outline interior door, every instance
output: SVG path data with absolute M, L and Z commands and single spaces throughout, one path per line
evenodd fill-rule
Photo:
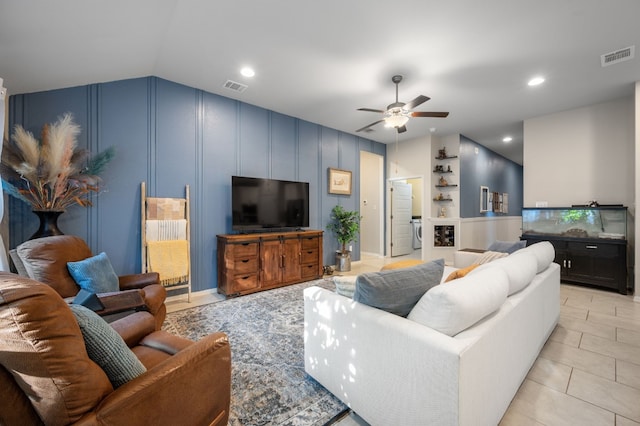
M 412 243 L 413 231 L 411 219 L 412 217 L 412 192 L 410 184 L 399 182 L 392 182 L 391 189 L 391 257 L 409 254 L 413 251 Z

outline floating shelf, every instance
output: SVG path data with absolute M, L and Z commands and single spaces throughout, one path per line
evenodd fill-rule
M 435 185 L 435 187 L 440 188 L 452 187 L 456 187 L 459 185 L 455 184 L 450 184 L 446 185 Z
M 445 198 L 439 199 L 435 198 L 432 200 L 438 202 L 443 201 L 443 202 L 447 201 L 453 201 L 453 199 L 451 198 Z
M 433 170 L 434 173 L 453 173 L 453 171 L 451 170 Z
M 458 158 L 457 154 L 456 156 L 451 156 L 439 157 L 435 157 L 436 160 L 445 160 Z

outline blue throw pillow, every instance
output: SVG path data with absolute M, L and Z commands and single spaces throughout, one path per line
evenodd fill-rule
M 118 277 L 113 268 L 106 254 L 103 252 L 98 255 L 86 259 L 81 261 L 66 263 L 70 274 L 78 285 L 83 289 L 93 293 L 102 293 L 119 291 L 119 282 Z
M 385 270 L 378 272 L 361 274 L 357 278 L 355 292 L 352 300 L 402 316 L 407 316 L 413 307 L 427 291 L 441 282 L 444 270 L 444 258 L 406 268 Z
M 496 240 L 488 247 L 487 251 L 501 252 L 510 254 L 526 246 L 526 240 L 515 241 L 504 241 Z
M 127 345 L 119 334 L 103 319 L 91 310 L 80 305 L 72 304 L 70 308 L 75 316 L 83 336 L 88 357 L 99 365 L 108 377 L 113 387 L 116 388 L 147 371 L 146 369 Z

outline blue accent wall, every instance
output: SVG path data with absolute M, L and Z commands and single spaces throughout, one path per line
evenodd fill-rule
M 310 229 L 325 230 L 333 206 L 339 204 L 350 210 L 359 209 L 359 152 L 363 150 L 387 157 L 385 145 L 282 114 L 155 77 L 146 77 L 57 90 L 11 96 L 9 102 L 9 125 L 20 124 L 38 137 L 43 124 L 53 122 L 65 112 L 71 112 L 82 130 L 78 143 L 95 153 L 114 145 L 117 155 L 103 175 L 107 190 L 92 198 L 94 206 L 86 209 L 76 206 L 70 207 L 57 222 L 63 233 L 84 237 L 94 253 L 106 252 L 118 274 L 139 272 L 141 268 L 140 225 L 140 182 L 146 181 L 148 196 L 183 197 L 185 184 L 190 184 L 191 196 L 192 281 L 194 291 L 216 288 L 216 234 L 231 233 L 231 175 L 237 175 L 310 182 Z M 37 218 L 24 203 L 11 198 L 8 205 L 10 246 L 15 247 L 29 238 L 38 227 Z M 353 174 L 352 196 L 331 195 L 327 192 L 329 167 L 351 170 Z M 334 253 L 338 246 L 334 236 L 325 231 L 324 244 L 324 264 L 335 264 Z M 359 259 L 359 243 L 354 243 L 354 261 Z
M 466 137 L 461 135 L 460 144 L 460 218 L 495 216 L 520 216 L 523 204 L 523 167 L 518 164 L 507 159 Z M 508 214 L 490 212 L 480 213 L 480 186 L 487 186 L 491 192 L 508 193 L 509 199 L 509 209 Z

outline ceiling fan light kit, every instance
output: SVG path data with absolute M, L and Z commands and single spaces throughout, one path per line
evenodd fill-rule
M 394 75 L 391 80 L 396 86 L 396 97 L 395 102 L 387 106 L 386 110 L 373 109 L 369 108 L 360 108 L 357 110 L 370 112 L 381 113 L 385 116 L 381 119 L 357 130 L 355 132 L 366 131 L 372 131 L 369 129 L 379 123 L 384 122 L 386 127 L 397 129 L 397 133 L 402 133 L 406 131 L 406 125 L 410 117 L 421 117 L 444 118 L 448 116 L 449 112 L 411 112 L 412 109 L 429 100 L 429 97 L 422 95 L 418 96 L 408 103 L 399 102 L 398 97 L 398 86 L 403 78 L 401 75 Z

